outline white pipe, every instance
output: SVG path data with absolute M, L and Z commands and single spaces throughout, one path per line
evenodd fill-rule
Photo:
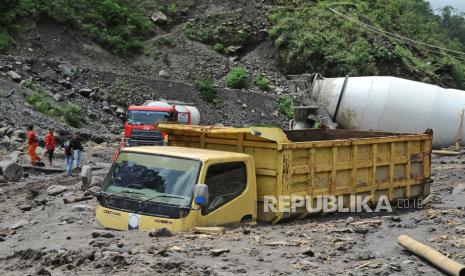
M 465 127 L 463 127 L 463 111 L 465 107 L 465 91 L 453 89 L 447 89 L 428 84 L 392 77 L 353 77 L 349 78 L 341 99 L 336 121 L 341 128 L 360 130 L 378 130 L 390 132 L 421 133 L 429 128 L 433 129 L 433 147 L 445 147 L 454 145 L 458 136 L 465 137 Z M 345 78 L 328 78 L 317 81 L 312 92 L 312 98 L 328 111 L 329 115 L 334 118 L 336 108 L 342 89 Z

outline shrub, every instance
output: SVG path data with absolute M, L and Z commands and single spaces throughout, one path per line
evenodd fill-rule
M 177 6 L 176 3 L 172 2 L 167 5 L 166 10 L 167 15 L 173 19 L 173 20 L 177 20 L 179 16 L 179 11 Z
M 30 82 L 26 82 L 24 86 L 32 90 L 32 93 L 26 97 L 26 101 L 37 111 L 51 117 L 56 118 L 65 122 L 70 126 L 78 128 L 82 126 L 85 122 L 84 115 L 82 109 L 78 105 L 70 103 L 61 106 L 56 104 L 53 100 L 51 96 L 47 94 L 47 92 L 36 86 Z
M 264 75 L 259 74 L 255 79 L 254 82 L 258 87 L 264 91 L 269 91 L 270 89 L 269 83 L 270 85 L 270 83 L 268 79 L 263 76 Z
M 143 37 L 147 36 L 152 30 L 150 21 L 138 10 L 123 0 L 27 0 L 7 0 L 7 4 L 3 5 L 0 11 L 0 49 L 5 48 L 3 31 L 12 31 L 10 27 L 6 27 L 2 30 L 2 26 L 12 26 L 19 19 L 24 16 L 30 16 L 45 15 L 58 21 L 75 27 L 91 35 L 109 49 L 116 53 L 125 54 L 142 49 L 142 45 Z
M 220 43 L 217 43 L 213 45 L 213 49 L 217 52 L 219 53 L 223 53 L 224 51 L 224 45 Z
M 196 82 L 196 87 L 200 94 L 200 97 L 207 102 L 212 103 L 217 103 L 218 98 L 217 97 L 217 91 L 214 89 L 213 84 L 213 80 L 211 79 L 203 79 L 205 80 L 200 80 Z
M 8 48 L 11 42 L 11 39 L 8 34 L 4 30 L 0 29 L 0 51 L 2 51 Z
M 191 40 L 201 42 L 206 44 L 211 45 L 215 48 L 216 44 L 220 44 L 223 46 L 223 50 L 227 46 L 232 46 L 241 45 L 245 45 L 250 36 L 248 32 L 242 29 L 242 26 L 229 25 L 225 26 L 222 25 L 218 26 L 217 22 L 187 22 L 183 27 L 183 31 L 186 36 Z
M 71 103 L 67 103 L 61 110 L 61 111 L 63 118 L 68 125 L 78 128 L 82 126 L 83 122 L 85 121 L 84 118 L 82 110 L 78 105 Z
M 283 115 L 288 119 L 292 119 L 294 114 L 293 113 L 293 101 L 291 97 L 287 96 L 282 96 L 278 98 L 278 112 Z
M 246 80 L 247 76 L 246 70 L 242 67 L 234 67 L 229 73 L 226 78 L 226 82 L 225 83 L 227 87 L 233 88 L 237 89 L 244 88 L 246 84 Z

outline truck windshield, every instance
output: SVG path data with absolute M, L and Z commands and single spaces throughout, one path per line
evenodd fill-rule
M 110 196 L 127 197 L 135 198 L 143 202 L 157 202 L 181 206 L 185 207 L 191 204 L 193 189 L 198 177 L 201 162 L 197 160 L 186 159 L 157 155 L 126 152 L 121 152 L 107 175 L 103 188 L 103 192 Z
M 130 110 L 128 113 L 127 119 L 129 124 L 138 124 L 142 125 L 149 124 L 154 124 L 158 122 L 165 121 L 167 121 L 169 117 L 169 113 L 167 112 L 150 111 L 136 110 Z

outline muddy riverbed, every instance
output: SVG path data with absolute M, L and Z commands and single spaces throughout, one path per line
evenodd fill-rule
M 94 214 L 96 200 L 82 192 L 78 176 L 69 178 L 61 174 L 42 174 L 32 173 L 23 181 L 16 183 L 0 183 L 0 271 L 5 275 L 227 275 L 235 274 L 260 275 L 439 275 L 440 271 L 402 249 L 395 241 L 400 234 L 406 234 L 440 251 L 459 262 L 465 263 L 465 156 L 460 155 L 455 157 L 434 157 L 432 193 L 429 203 L 421 208 L 398 209 L 392 213 L 370 214 L 333 214 L 274 225 L 262 224 L 227 228 L 224 234 L 200 234 L 191 232 L 157 237 L 146 232 L 122 232 L 103 230 L 95 223 Z M 103 176 L 106 170 L 105 163 L 110 163 L 113 148 L 100 146 L 87 151 L 84 156 L 85 162 L 91 162 L 103 168 L 93 173 Z M 61 161 L 56 166 L 64 166 Z

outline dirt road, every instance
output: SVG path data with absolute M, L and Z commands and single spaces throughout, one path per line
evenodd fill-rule
M 431 203 L 421 208 L 398 209 L 393 213 L 371 214 L 330 214 L 309 219 L 273 225 L 263 224 L 226 229 L 226 234 L 211 235 L 188 233 L 177 234 L 170 237 L 151 237 L 145 232 L 121 232 L 100 230 L 94 219 L 95 199 L 85 196 L 81 190 L 78 177 L 67 178 L 62 175 L 30 175 L 24 182 L 0 184 L 0 270 L 3 275 L 163 275 L 229 275 L 233 274 L 262 275 L 436 275 L 440 272 L 423 261 L 403 250 L 396 243 L 396 238 L 401 234 L 406 234 L 439 250 L 461 263 L 465 263 L 465 155 L 453 157 L 433 157 L 433 178 Z M 102 147 L 86 152 L 85 161 L 107 162 L 111 159 L 112 149 Z M 95 174 L 103 174 L 105 169 Z

